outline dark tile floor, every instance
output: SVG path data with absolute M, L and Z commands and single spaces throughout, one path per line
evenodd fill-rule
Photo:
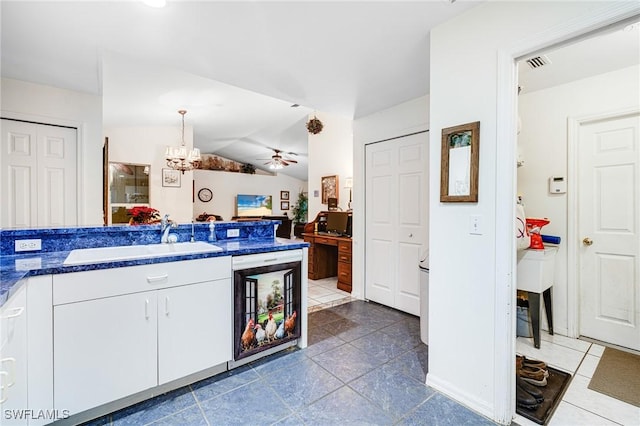
M 289 349 L 247 365 L 118 411 L 90 423 L 96 425 L 279 425 L 489 425 L 493 423 L 425 385 L 429 348 L 419 340 L 419 318 L 373 303 L 355 301 L 342 305 L 311 313 L 309 317 L 309 346 L 305 350 Z

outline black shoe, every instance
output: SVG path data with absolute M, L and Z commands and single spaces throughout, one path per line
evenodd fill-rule
M 516 376 L 516 385 L 529 394 L 535 398 L 538 403 L 542 403 L 544 401 L 544 397 L 542 391 L 537 387 L 531 385 L 525 381 L 520 377 Z
M 537 400 L 530 394 L 517 384 L 516 385 L 516 401 L 518 406 L 530 410 L 534 410 L 539 407 Z

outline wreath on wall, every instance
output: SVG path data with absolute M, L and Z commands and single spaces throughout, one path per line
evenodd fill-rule
M 317 134 L 321 132 L 323 128 L 323 123 L 318 119 L 314 116 L 315 117 L 311 119 L 307 122 L 306 126 L 310 134 Z

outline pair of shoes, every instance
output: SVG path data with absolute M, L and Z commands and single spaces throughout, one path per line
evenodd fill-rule
M 534 410 L 538 408 L 539 404 L 535 397 L 531 394 L 526 391 L 516 382 L 516 401 L 518 406 L 530 410 Z
M 537 367 L 531 367 L 524 364 L 518 371 L 517 369 L 517 374 L 525 381 L 537 386 L 547 386 L 547 378 L 549 375 L 548 371 Z
M 536 367 L 545 370 L 547 369 L 547 366 L 545 362 L 537 360 L 531 359 L 529 359 L 524 356 L 516 355 L 516 364 L 520 368 L 524 365 L 526 365 L 532 367 Z
M 516 375 L 516 386 L 520 388 L 524 391 L 531 395 L 538 403 L 542 403 L 544 400 L 544 396 L 541 390 L 537 387 L 533 386 L 525 381 L 520 377 Z

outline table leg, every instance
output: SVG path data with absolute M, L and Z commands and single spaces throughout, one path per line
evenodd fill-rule
M 553 328 L 552 305 L 552 294 L 551 292 L 552 286 L 543 292 L 543 296 L 546 314 L 547 321 L 550 335 L 553 335 Z
M 531 321 L 533 332 L 534 343 L 534 347 L 539 349 L 540 347 L 540 293 L 528 292 L 529 314 Z

